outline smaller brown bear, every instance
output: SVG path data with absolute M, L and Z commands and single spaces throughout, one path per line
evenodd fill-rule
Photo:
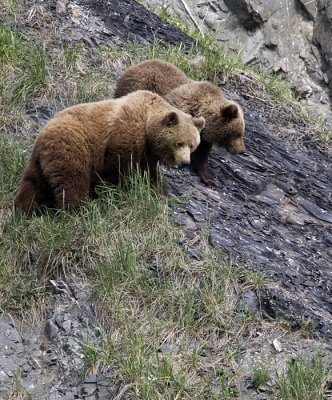
M 170 63 L 158 60 L 148 60 L 130 68 L 119 78 L 115 90 L 115 99 L 136 90 L 145 89 L 159 94 L 170 104 L 179 109 L 196 117 L 205 117 L 206 125 L 201 134 L 201 143 L 191 157 L 191 165 L 198 173 L 204 184 L 215 184 L 215 180 L 208 168 L 208 158 L 213 144 L 220 147 L 224 147 L 231 153 L 242 153 L 245 149 L 243 140 L 245 125 L 242 110 L 238 103 L 226 99 L 219 88 L 209 82 L 197 82 L 190 79 L 181 71 Z
M 120 174 L 126 175 L 131 165 L 139 165 L 142 170 L 149 168 L 152 179 L 157 179 L 158 164 L 170 165 L 177 163 L 190 162 L 190 153 L 196 149 L 200 140 L 199 132 L 204 128 L 205 122 L 203 118 L 195 118 L 171 106 L 156 94 L 146 91 L 138 91 L 120 99 L 82 104 L 65 109 L 48 122 L 37 137 L 16 198 L 15 203 L 22 211 L 30 215 L 35 208 L 41 205 L 56 207 L 77 207 L 85 201 L 91 189 L 100 178 L 113 183 L 118 183 Z

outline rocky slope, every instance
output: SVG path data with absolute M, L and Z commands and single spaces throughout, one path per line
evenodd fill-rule
M 288 110 L 275 105 L 270 98 L 258 99 L 252 94 L 246 77 L 240 75 L 220 86 L 227 96 L 240 102 L 244 109 L 246 125 L 245 141 L 247 150 L 245 155 L 232 156 L 214 147 L 210 161 L 210 167 L 217 180 L 217 187 L 205 187 L 190 169 L 165 169 L 165 180 L 170 193 L 178 197 L 183 194 L 183 202 L 175 211 L 175 220 L 183 229 L 187 239 L 184 244 L 192 258 L 201 257 L 191 240 L 200 232 L 206 232 L 211 246 L 219 248 L 227 257 L 254 271 L 260 271 L 268 278 L 265 291 L 243 293 L 243 300 L 252 313 L 261 312 L 267 318 L 281 318 L 298 328 L 303 320 L 312 320 L 316 333 L 325 340 L 325 356 L 331 354 L 332 299 L 331 295 L 332 239 L 332 215 L 331 150 L 315 141 L 308 134 L 309 126 L 293 118 Z M 5 395 L 18 368 L 22 371 L 22 381 L 30 392 L 37 390 L 37 399 L 125 399 L 129 397 L 118 395 L 118 388 L 101 375 L 92 374 L 83 381 L 79 371 L 83 364 L 80 343 L 88 337 L 92 341 L 100 339 L 101 329 L 98 324 L 90 288 L 70 278 L 51 281 L 49 290 L 52 294 L 52 301 L 48 303 L 42 325 L 38 331 L 25 324 L 21 326 L 4 314 L 0 320 L 0 398 Z M 82 39 L 91 46 L 107 43 L 124 43 L 128 38 L 140 41 L 153 41 L 155 37 L 163 40 L 168 39 L 173 43 L 185 42 L 189 45 L 193 41 L 132 0 L 96 2 L 91 0 L 78 0 L 74 3 L 60 0 L 54 4 L 52 17 L 59 22 L 59 38 L 70 40 Z M 257 337 L 243 347 L 242 367 L 249 356 L 260 354 L 265 345 L 271 353 L 270 339 Z M 310 341 L 290 343 L 284 339 L 283 347 L 291 354 L 300 348 L 309 351 L 316 344 Z M 258 14 L 244 8 L 244 16 L 248 14 L 255 24 L 264 25 Z M 257 392 L 249 394 L 244 387 L 243 399 L 257 398 Z M 80 20 L 74 19 L 74 10 L 80 10 Z M 216 2 L 206 2 L 205 7 L 217 7 Z M 226 2 L 219 1 L 218 8 L 226 7 Z M 74 31 L 75 35 L 65 34 Z

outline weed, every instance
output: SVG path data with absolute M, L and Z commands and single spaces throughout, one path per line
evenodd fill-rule
M 11 388 L 8 390 L 6 399 L 11 400 L 34 400 L 35 398 L 32 394 L 27 391 L 22 384 L 21 376 L 21 372 L 19 371 L 18 371 L 13 379 L 13 383 Z
M 21 144 L 13 140 L 15 139 L 3 138 L 0 141 L 0 206 L 3 207 L 9 204 L 11 200 L 11 196 L 16 189 L 25 167 L 25 161 L 24 152 Z
M 299 330 L 302 336 L 302 337 L 307 338 L 311 336 L 314 332 L 314 325 L 310 318 L 308 319 L 303 316 L 302 317 L 300 323 L 300 325 Z
M 257 388 L 267 383 L 271 380 L 269 367 L 264 362 L 260 362 L 260 363 L 255 364 L 253 370 L 253 376 L 252 378 L 254 387 Z
M 65 64 L 66 68 L 75 71 L 82 68 L 80 66 L 81 62 L 80 61 L 81 57 L 85 52 L 84 46 L 83 46 L 82 42 L 78 41 L 80 42 L 75 42 L 74 44 L 70 44 L 66 42 L 64 42 L 62 47 Z
M 76 79 L 77 91 L 77 102 L 82 103 L 102 100 L 102 99 L 111 97 L 110 96 L 111 91 L 109 86 L 105 82 L 105 78 L 102 78 L 99 74 L 92 71 L 88 71 L 90 72 L 80 73 Z
M 285 400 L 324 400 L 328 383 L 332 376 L 325 367 L 323 367 L 321 351 L 317 350 L 311 362 L 306 362 L 303 358 L 299 357 L 295 360 L 291 360 L 287 363 L 287 367 L 283 373 L 277 375 L 278 398 Z
M 8 22 L 2 26 L 0 23 L 0 62 L 1 60 L 0 66 L 4 66 L 4 65 L 17 60 L 17 58 L 20 54 L 22 50 L 23 45 L 23 41 L 21 36 L 17 29 L 12 27 Z

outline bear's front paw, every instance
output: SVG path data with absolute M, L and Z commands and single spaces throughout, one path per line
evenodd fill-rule
M 200 177 L 204 184 L 210 186 L 216 186 L 216 182 L 215 179 L 212 174 L 208 172 L 205 172 L 200 174 Z

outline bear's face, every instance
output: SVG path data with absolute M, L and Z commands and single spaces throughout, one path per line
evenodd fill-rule
M 146 130 L 150 152 L 157 156 L 163 164 L 168 165 L 190 164 L 190 154 L 196 149 L 200 142 L 200 131 L 205 127 L 205 121 L 203 117 L 195 118 L 178 110 L 176 111 L 170 111 L 163 115 L 155 116 L 148 118 Z
M 244 135 L 245 125 L 241 108 L 234 102 L 228 102 L 224 105 L 218 105 L 210 109 L 206 114 L 206 123 L 207 127 L 204 131 L 202 137 L 207 141 L 220 147 L 225 147 L 229 152 L 233 154 L 237 153 L 238 154 L 246 150 L 243 139 Z
M 190 83 L 184 84 L 173 90 L 165 96 L 167 102 L 189 114 L 196 117 L 200 116 L 205 117 L 206 125 L 201 134 L 201 138 L 210 143 L 220 147 L 226 147 L 227 151 L 239 153 L 245 150 L 243 141 L 244 131 L 244 122 L 242 109 L 236 102 L 226 99 L 219 88 L 209 82 L 198 82 L 190 81 Z

